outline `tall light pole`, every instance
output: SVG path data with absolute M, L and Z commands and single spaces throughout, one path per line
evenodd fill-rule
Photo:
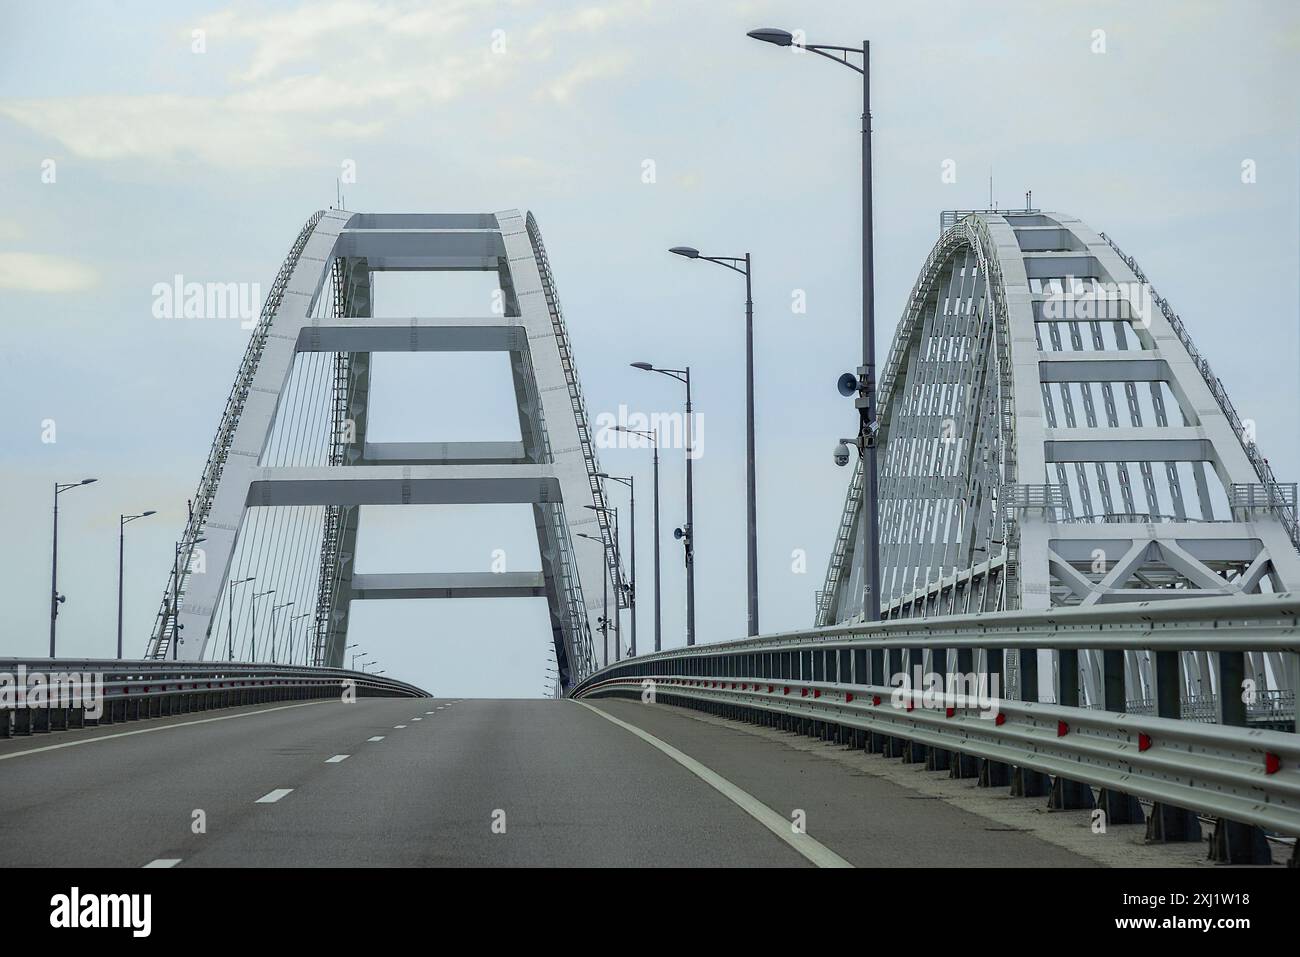
M 660 519 L 659 496 L 659 453 L 658 430 L 645 431 L 633 430 L 616 424 L 613 429 L 653 440 L 653 504 L 654 546 L 654 586 L 655 632 L 654 648 L 656 652 L 661 651 L 661 590 L 660 567 Z
M 304 618 L 311 618 L 313 612 L 304 611 L 302 615 L 294 615 L 289 621 L 289 661 L 284 663 L 290 664 L 294 663 L 294 622 Z M 308 664 L 307 657 L 307 627 L 303 626 L 303 664 Z
M 117 637 L 116 658 L 121 661 L 123 654 L 123 611 L 124 571 L 124 526 L 132 521 L 157 514 L 155 510 L 148 510 L 141 513 L 131 515 L 119 514 L 119 570 L 118 593 Z
M 756 636 L 759 630 L 758 574 L 757 565 L 755 435 L 753 303 L 752 297 L 751 256 L 748 252 L 742 257 L 723 257 L 704 256 L 694 247 L 679 246 L 670 248 L 671 253 L 685 258 L 708 261 L 720 265 L 744 276 L 746 293 L 746 442 L 747 526 L 747 592 L 748 636 Z
M 54 492 L 52 555 L 51 601 L 49 643 L 50 655 L 52 659 L 56 656 L 56 629 L 59 605 L 65 600 L 66 596 L 59 596 L 57 585 L 58 531 L 58 496 L 68 490 L 97 482 L 96 478 L 88 478 L 75 483 L 54 483 Z
M 276 614 L 281 609 L 292 607 L 295 603 L 293 600 L 288 602 L 272 606 L 271 613 L 271 663 L 277 663 Z
M 859 432 L 857 443 L 862 456 L 865 483 L 862 514 L 859 523 L 866 569 L 863 609 L 868 622 L 880 619 L 879 570 L 879 514 L 876 434 L 877 430 L 874 310 L 874 275 L 869 42 L 864 40 L 860 48 L 794 42 L 793 34 L 783 30 L 766 28 L 750 31 L 747 36 L 782 47 L 794 46 L 820 55 L 861 75 L 863 102 L 861 118 L 862 212 L 862 365 L 857 371 L 857 395 L 855 405 L 859 412 Z M 861 67 L 850 61 L 850 55 L 862 57 Z
M 251 606 L 251 651 L 250 660 L 255 663 L 256 659 L 256 603 L 259 598 L 275 594 L 275 588 L 261 592 L 255 592 L 252 597 Z
M 600 515 L 604 513 L 611 529 L 611 552 L 606 555 L 607 575 L 611 566 L 618 569 L 619 542 L 618 521 L 618 509 L 605 506 L 584 506 Z M 615 615 L 613 621 L 615 636 L 614 649 L 615 653 L 614 658 L 616 662 L 621 660 L 621 616 L 619 606 L 619 597 L 616 593 L 614 607 Z M 623 587 L 620 574 L 619 586 Z M 609 561 L 612 555 L 613 562 Z
M 173 574 L 170 607 L 169 611 L 172 624 L 171 650 L 174 662 L 179 660 L 179 645 L 182 641 L 180 633 L 183 627 L 178 621 L 180 594 L 179 596 L 180 580 L 180 557 L 184 542 L 174 542 Z M 190 544 L 191 548 L 188 560 L 192 560 L 193 547 L 205 541 L 204 537 L 194 539 Z
M 600 545 L 602 549 L 602 560 L 606 566 L 602 578 L 602 594 L 603 612 L 598 624 L 602 633 L 604 660 L 606 667 L 610 664 L 609 642 L 608 635 L 609 622 L 608 609 L 608 547 L 602 538 L 579 532 L 577 536 L 594 542 Z
M 630 582 L 628 589 L 631 630 L 630 657 L 635 657 L 637 652 L 637 643 L 636 570 L 635 513 L 635 495 L 634 480 L 633 476 L 623 477 L 614 476 L 607 473 L 597 473 L 597 477 L 620 483 L 629 487 L 631 516 L 630 531 L 630 550 L 631 554 L 630 571 Z
M 631 367 L 666 375 L 683 383 L 686 391 L 685 451 L 686 467 L 686 522 L 684 527 L 675 530 L 675 537 L 683 541 L 686 572 L 687 636 L 687 646 L 695 645 L 694 556 L 693 494 L 693 473 L 692 468 L 693 456 L 692 435 L 693 431 L 690 368 L 678 369 L 658 368 L 647 362 L 633 362 Z
M 233 643 L 233 618 L 234 588 L 241 585 L 256 581 L 256 575 L 228 583 L 227 591 L 228 619 L 228 660 L 234 662 Z

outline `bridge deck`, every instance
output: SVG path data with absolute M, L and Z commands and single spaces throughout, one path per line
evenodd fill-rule
M 726 796 L 666 754 L 575 701 L 362 700 L 352 706 L 331 702 L 243 709 L 80 731 L 0 741 L 0 846 L 8 865 L 144 866 L 152 861 L 179 859 L 181 865 L 738 865 L 807 866 L 806 858 Z M 603 700 L 595 705 L 690 755 L 788 821 L 796 808 L 806 811 L 809 835 L 854 865 L 1088 866 L 1093 861 L 1029 834 L 996 827 L 989 820 L 849 766 L 740 728 L 694 718 L 674 709 Z M 495 810 L 506 814 L 506 834 L 493 834 L 491 824 Z M 191 823 L 200 808 L 206 816 L 206 833 L 194 834 Z M 278 800 L 257 803 L 281 789 L 292 789 Z

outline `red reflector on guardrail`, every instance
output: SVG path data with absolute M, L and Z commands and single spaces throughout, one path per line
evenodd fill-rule
M 807 697 L 808 691 L 806 688 L 802 688 L 804 689 L 801 689 L 801 697 Z
M 1276 773 L 1280 768 L 1281 764 L 1279 755 L 1269 752 L 1265 752 L 1265 773 L 1270 775 Z
M 785 686 L 782 693 L 785 695 L 789 694 L 790 690 L 789 686 Z
M 1152 743 L 1150 736 L 1144 733 L 1139 733 L 1138 742 L 1139 751 L 1143 752 L 1149 749 Z
M 845 698 L 846 703 L 852 702 L 854 699 L 854 693 L 846 693 Z
M 769 693 L 773 692 L 774 688 L 770 683 L 767 687 L 768 694 Z
M 954 717 L 955 713 L 955 707 L 947 707 L 945 710 L 945 715 L 948 719 Z
M 813 694 L 814 698 L 820 698 L 822 693 L 820 689 L 815 689 Z
M 1000 713 L 995 716 L 995 725 L 1000 726 L 1004 724 L 1006 720 L 1005 714 Z
M 872 704 L 876 706 L 880 705 L 881 701 L 880 696 L 876 695 L 872 697 Z
M 1064 721 L 1058 721 L 1057 730 L 1057 736 L 1062 737 L 1069 733 L 1069 725 Z

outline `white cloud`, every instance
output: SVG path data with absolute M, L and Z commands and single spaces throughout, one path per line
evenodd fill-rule
M 97 273 L 91 268 L 73 260 L 62 257 L 34 253 L 14 252 L 0 252 L 0 288 L 29 292 L 74 292 L 90 287 L 97 281 Z

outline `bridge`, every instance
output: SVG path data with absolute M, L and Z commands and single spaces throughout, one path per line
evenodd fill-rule
M 643 653 L 611 633 L 609 605 L 635 611 L 635 599 L 551 267 L 532 214 L 373 214 L 331 209 L 309 217 L 280 268 L 231 389 L 139 660 L 10 659 L 0 734 L 0 819 L 7 863 L 126 866 L 326 864 L 421 864 L 895 865 L 904 844 L 911 864 L 1102 865 L 1293 864 L 1300 827 L 1300 746 L 1295 735 L 1300 562 L 1295 485 L 1280 484 L 1179 316 L 1117 243 L 1068 214 L 1031 209 L 948 211 L 905 305 L 877 390 L 879 564 L 874 570 L 864 458 L 852 469 L 814 622 L 804 630 Z M 545 596 L 557 666 L 559 701 L 449 700 L 397 679 L 346 668 L 352 603 L 374 599 Z M 508 353 L 522 440 L 428 444 L 367 439 L 371 363 L 378 352 L 469 350 Z M 528 504 L 543 565 L 537 573 L 360 574 L 354 567 L 362 505 Z M 382 317 L 371 308 L 375 274 L 386 270 L 489 271 L 500 284 L 499 313 L 490 318 Z M 876 582 L 881 619 L 868 613 Z

